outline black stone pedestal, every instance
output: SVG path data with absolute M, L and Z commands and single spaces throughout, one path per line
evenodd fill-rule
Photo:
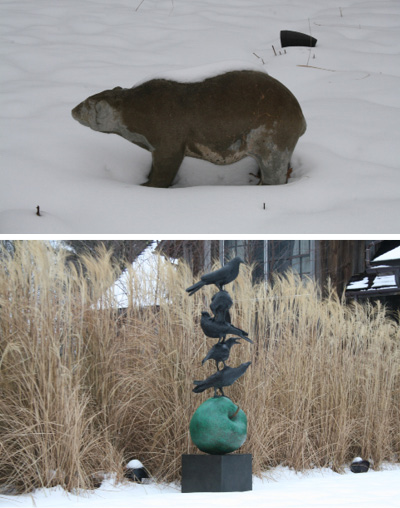
M 233 492 L 248 491 L 252 490 L 252 454 L 227 454 L 225 455 L 182 455 L 182 493 L 199 492 Z

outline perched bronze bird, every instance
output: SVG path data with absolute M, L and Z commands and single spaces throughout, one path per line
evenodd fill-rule
M 220 343 L 226 336 L 228 334 L 233 335 L 237 335 L 242 338 L 250 342 L 252 342 L 248 337 L 248 333 L 236 327 L 230 323 L 222 322 L 218 322 L 213 319 L 208 312 L 204 311 L 203 310 L 200 324 L 203 331 L 206 336 L 212 338 L 218 338 Z
M 234 337 L 226 340 L 226 341 L 215 344 L 208 352 L 206 356 L 202 361 L 202 364 L 211 359 L 215 360 L 216 364 L 217 370 L 219 370 L 219 363 L 222 362 L 226 368 L 225 363 L 229 357 L 231 348 L 234 345 L 240 343 L 238 338 Z
M 200 281 L 189 287 L 186 290 L 189 294 L 191 296 L 201 288 L 206 285 L 215 284 L 221 291 L 223 286 L 233 281 L 238 276 L 240 264 L 245 262 L 239 257 L 236 257 L 219 269 L 209 273 L 202 276 Z
M 232 299 L 226 290 L 222 290 L 215 294 L 214 294 L 211 300 L 210 308 L 214 315 L 214 320 L 218 322 L 226 322 L 230 324 L 231 320 L 229 311 L 233 304 Z
M 233 368 L 226 366 L 221 370 L 210 376 L 206 379 L 202 381 L 196 381 L 192 382 L 196 385 L 192 392 L 199 393 L 204 391 L 209 388 L 214 388 L 214 397 L 217 397 L 217 390 L 219 390 L 222 396 L 225 396 L 223 391 L 223 387 L 232 385 L 237 379 L 243 375 L 251 363 L 251 361 L 244 363 L 235 368 Z

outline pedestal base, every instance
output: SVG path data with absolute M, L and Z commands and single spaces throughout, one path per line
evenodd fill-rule
M 248 491 L 252 490 L 252 454 L 227 454 L 225 455 L 182 455 L 182 493 L 199 492 L 235 492 Z

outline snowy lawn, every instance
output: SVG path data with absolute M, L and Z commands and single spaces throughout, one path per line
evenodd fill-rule
M 1 54 L 0 59 L 1 106 L 0 233 L 102 233 L 106 234 L 247 233 L 360 233 L 377 234 L 398 232 L 400 205 L 400 1 L 394 0 L 93 0 L 1 0 L 0 11 Z M 186 157 L 171 189 L 142 188 L 151 164 L 150 153 L 117 136 L 90 131 L 72 119 L 70 109 L 90 95 L 116 86 L 131 87 L 136 83 L 159 75 L 188 80 L 236 67 L 253 67 L 267 72 L 290 88 L 301 104 L 309 128 L 300 139 L 292 160 L 293 172 L 287 186 L 257 186 L 255 162 L 250 158 L 229 166 L 219 166 Z M 316 48 L 294 47 L 280 49 L 280 30 L 294 30 L 312 34 L 318 41 Z M 40 205 L 41 217 L 36 216 L 36 205 Z
M 179 486 L 124 484 L 115 485 L 111 482 L 104 482 L 101 488 L 91 493 L 80 496 L 65 493 L 61 488 L 56 488 L 38 491 L 32 495 L 0 497 L 0 508 L 46 508 L 103 507 L 128 508 L 132 507 L 145 508 L 201 508 L 208 507 L 285 508 L 320 508 L 330 506 L 336 508 L 353 508 L 357 506 L 364 508 L 388 508 L 400 506 L 400 466 L 388 466 L 381 471 L 372 471 L 362 474 L 354 474 L 348 471 L 341 475 L 327 469 L 313 471 L 303 474 L 297 474 L 285 468 L 278 468 L 272 471 L 262 480 L 253 477 L 253 491 L 238 493 L 203 493 L 181 494 Z

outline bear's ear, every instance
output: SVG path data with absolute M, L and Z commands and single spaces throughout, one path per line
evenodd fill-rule
M 107 101 L 103 100 L 98 100 L 95 105 L 96 115 L 96 119 L 99 120 L 106 118 L 110 113 L 111 107 Z
M 110 105 L 106 100 L 98 100 L 95 105 L 95 113 L 96 125 L 102 130 L 106 130 L 110 129 L 110 121 L 112 121 L 113 115 L 113 109 Z
M 95 106 L 95 122 L 98 130 L 105 132 L 115 132 L 115 129 L 118 128 L 119 122 L 119 116 L 118 112 L 107 100 L 103 99 L 98 101 Z
M 114 90 L 111 91 L 118 91 L 122 90 L 122 87 L 118 86 L 112 89 Z

